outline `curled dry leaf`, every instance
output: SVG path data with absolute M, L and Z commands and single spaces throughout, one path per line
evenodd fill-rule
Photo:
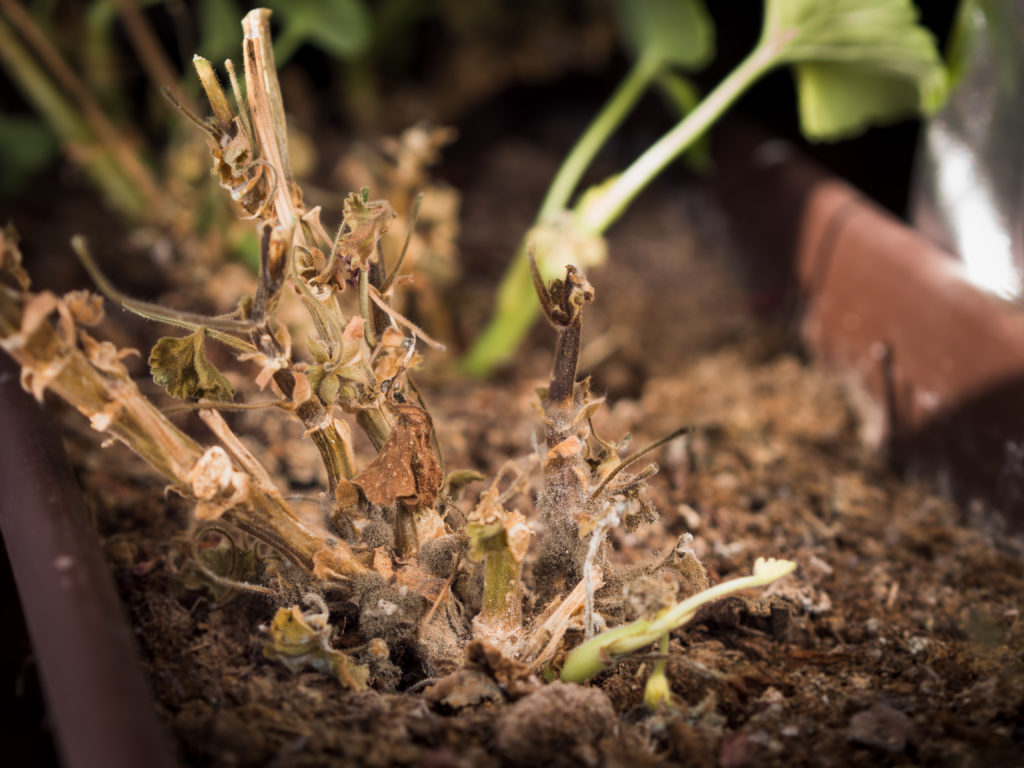
M 89 291 L 83 290 L 75 290 L 64 295 L 63 301 L 75 322 L 80 325 L 92 326 L 98 324 L 103 318 L 104 314 L 102 297 Z
M 378 260 L 378 243 L 387 231 L 396 214 L 393 208 L 386 200 L 364 201 L 360 194 L 352 193 L 345 199 L 343 230 L 336 243 L 336 248 L 323 272 L 314 279 L 316 283 L 324 284 L 333 282 L 342 290 L 347 282 L 355 280 L 362 271 L 366 270 Z
M 83 331 L 79 334 L 83 349 L 91 364 L 103 373 L 122 378 L 128 378 L 129 374 L 127 369 L 121 361 L 126 357 L 139 354 L 138 350 L 130 348 L 119 349 L 112 343 L 108 341 L 99 341 Z
M 334 629 L 327 623 L 325 614 L 303 614 L 298 606 L 293 605 L 289 608 L 279 608 L 269 628 L 269 641 L 263 646 L 263 653 L 266 658 L 281 662 L 294 673 L 309 667 L 337 678 L 342 684 L 355 691 L 365 690 L 369 679 L 369 668 L 358 664 L 345 654 L 331 647 L 330 640 Z
M 27 291 L 30 286 L 30 279 L 27 272 L 21 267 L 22 257 L 18 244 L 20 237 L 13 225 L 9 224 L 0 231 L 0 275 L 9 279 L 13 286 L 22 291 Z
M 234 387 L 206 358 L 204 346 L 204 331 L 201 329 L 183 338 L 167 337 L 160 338 L 152 350 L 148 361 L 154 381 L 165 389 L 172 396 L 180 399 L 201 398 L 221 402 L 233 401 L 235 393 Z

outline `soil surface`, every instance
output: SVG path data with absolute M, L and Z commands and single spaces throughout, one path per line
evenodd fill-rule
M 703 609 L 691 625 L 673 633 L 667 667 L 674 704 L 652 714 L 643 705 L 644 682 L 656 658 L 653 648 L 622 661 L 587 685 L 503 686 L 484 660 L 472 660 L 472 677 L 438 682 L 406 667 L 390 679 L 395 692 L 350 693 L 324 673 L 290 671 L 261 652 L 277 604 L 261 594 L 211 592 L 182 577 L 188 505 L 163 496 L 161 483 L 122 448 L 96 449 L 94 433 L 71 413 L 68 439 L 139 641 L 161 717 L 178 742 L 182 764 L 197 766 L 798 765 L 1020 765 L 1024 751 L 1024 582 L 1019 544 L 984 531 L 972 509 L 959 509 L 929 487 L 897 479 L 857 438 L 862 418 L 838 383 L 805 364 L 779 321 L 753 314 L 753 300 L 734 276 L 727 226 L 698 183 L 652 189 L 612 234 L 612 263 L 591 273 L 598 299 L 587 312 L 582 366 L 611 404 L 594 421 L 598 434 L 614 440 L 630 431 L 638 448 L 683 424 L 694 425 L 693 438 L 662 449 L 651 495 L 661 517 L 633 533 L 612 536 L 619 562 L 651 561 L 686 532 L 713 582 L 748 573 L 756 556 L 786 557 L 799 563 L 795 574 L 765 590 L 723 600 Z M 533 402 L 550 364 L 553 333 L 538 327 L 518 362 L 489 383 L 471 383 L 428 371 L 421 379 L 448 469 L 470 467 L 492 474 L 506 459 L 527 456 L 541 427 Z M 461 245 L 467 274 L 480 273 L 513 250 L 556 158 L 537 143 L 512 140 L 458 173 L 464 205 Z M 268 445 L 253 445 L 294 494 L 313 495 L 321 482 L 314 453 L 296 430 L 262 427 Z M 490 284 L 467 281 L 455 322 L 468 337 L 486 312 Z M 342 629 L 352 616 L 344 604 L 331 604 L 331 622 Z M 349 631 L 337 641 L 344 648 L 365 642 Z M 530 517 L 532 490 L 516 503 Z M 238 419 L 239 432 L 263 416 Z

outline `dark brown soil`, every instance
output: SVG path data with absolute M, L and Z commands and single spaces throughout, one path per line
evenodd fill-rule
M 555 683 L 519 697 L 477 675 L 459 697 L 444 699 L 412 667 L 404 669 L 396 693 L 348 693 L 336 680 L 314 672 L 295 674 L 262 656 L 262 629 L 277 607 L 266 597 L 241 593 L 220 605 L 180 583 L 180 538 L 189 517 L 185 504 L 163 498 L 160 484 L 119 447 L 98 452 L 89 429 L 74 421 L 69 439 L 126 603 L 130 609 L 161 716 L 177 740 L 183 764 L 199 766 L 786 765 L 1021 765 L 1024 744 L 1024 583 L 1019 542 L 982 532 L 973 510 L 957 508 L 926 485 L 900 481 L 863 447 L 857 433 L 864 419 L 839 384 L 801 362 L 777 321 L 756 317 L 732 267 L 726 225 L 698 186 L 654 189 L 612 235 L 612 264 L 592 274 L 598 298 L 587 320 L 583 364 L 612 404 L 594 424 L 600 435 L 616 438 L 631 431 L 638 447 L 687 422 L 697 429 L 687 451 L 678 444 L 662 450 L 653 495 L 662 516 L 656 523 L 614 538 L 617 558 L 628 563 L 651 558 L 686 532 L 714 581 L 745 573 L 758 555 L 797 560 L 797 573 L 770 589 L 708 606 L 689 627 L 673 633 L 668 670 L 675 706 L 652 714 L 641 703 L 651 655 L 639 653 L 584 687 Z M 531 401 L 550 364 L 550 333 L 539 328 L 517 366 L 486 385 L 428 377 L 423 391 L 435 420 L 448 469 L 470 467 L 492 472 L 507 458 L 527 455 L 540 425 Z M 539 195 L 519 194 L 550 174 L 552 157 L 533 145 L 510 143 L 487 155 L 466 185 L 463 245 L 469 266 L 510 252 Z M 317 484 L 317 473 L 293 434 L 283 434 L 272 467 L 301 494 Z M 479 290 L 460 303 L 463 327 L 475 327 L 489 295 Z M 347 611 L 339 604 L 331 620 L 343 628 Z M 342 645 L 362 643 L 349 632 Z

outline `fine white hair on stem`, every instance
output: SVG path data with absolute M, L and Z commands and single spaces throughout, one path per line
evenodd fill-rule
M 589 639 L 594 636 L 595 628 L 595 615 L 594 606 L 595 592 L 593 574 L 594 564 L 608 530 L 618 524 L 620 520 L 620 514 L 625 511 L 625 503 L 620 501 L 615 504 L 610 510 L 598 523 L 591 535 L 587 554 L 584 562 L 583 573 L 583 581 L 586 590 L 584 607 L 585 627 L 585 638 Z

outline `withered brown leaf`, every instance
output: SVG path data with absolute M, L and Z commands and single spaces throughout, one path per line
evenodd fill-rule
M 391 433 L 375 459 L 352 479 L 352 483 L 360 488 L 371 504 L 390 505 L 400 500 L 409 509 L 432 507 L 442 484 L 442 474 L 439 461 L 433 450 L 433 425 L 429 413 L 420 407 L 410 404 L 392 405 L 397 417 Z

